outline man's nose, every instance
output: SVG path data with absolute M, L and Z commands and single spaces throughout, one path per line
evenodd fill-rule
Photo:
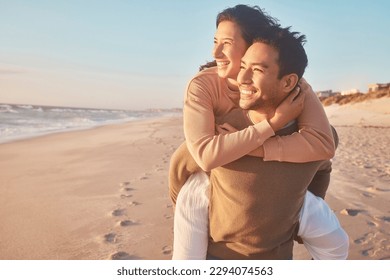
M 239 73 L 237 78 L 237 82 L 240 84 L 250 84 L 252 82 L 252 78 L 251 71 L 250 69 L 244 69 L 242 67 Z

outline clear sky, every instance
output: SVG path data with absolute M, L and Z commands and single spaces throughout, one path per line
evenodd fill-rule
M 236 1 L 182 0 L 55 0 L 0 0 L 0 103 L 12 103 L 127 109 L 168 108 L 181 107 L 186 83 L 197 71 L 199 65 L 211 59 L 216 14 L 226 8 L 239 4 L 258 5 L 271 15 L 277 18 L 283 26 L 289 26 L 307 36 L 306 49 L 310 63 L 304 76 L 316 91 L 331 89 L 335 91 L 355 89 L 366 92 L 369 83 L 390 83 L 390 1 L 384 0 L 264 0 L 240 2 Z

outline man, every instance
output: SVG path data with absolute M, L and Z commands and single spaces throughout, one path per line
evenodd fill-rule
M 211 258 L 224 259 L 292 259 L 293 238 L 297 225 L 307 189 L 319 169 L 324 166 L 324 162 L 296 163 L 274 162 L 265 162 L 260 158 L 249 156 L 245 156 L 237 160 L 212 170 L 210 174 L 210 206 L 209 210 L 210 228 L 210 237 L 208 247 L 208 253 Z M 295 87 L 302 76 L 307 63 L 307 58 L 301 43 L 304 37 L 285 29 L 276 28 L 271 30 L 269 36 L 258 39 L 248 50 L 242 60 L 241 69 L 238 78 L 241 96 L 240 101 L 240 107 L 246 110 L 235 110 L 228 114 L 223 120 L 240 130 L 252 124 L 272 117 L 276 108 L 289 94 Z M 278 135 L 289 135 L 297 130 L 296 124 L 293 123 L 277 132 Z M 184 170 L 196 171 L 196 166 L 190 161 L 182 166 Z M 340 227 L 338 223 L 330 225 L 325 235 Z M 345 243 L 341 242 L 340 248 L 345 251 Z M 325 162 L 328 172 L 330 167 L 329 162 Z M 322 182 L 323 186 L 327 187 L 327 182 Z M 321 179 L 316 182 L 321 186 Z

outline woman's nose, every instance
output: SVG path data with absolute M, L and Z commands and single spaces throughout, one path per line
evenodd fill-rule
M 223 55 L 222 51 L 223 45 L 221 44 L 216 43 L 214 46 L 212 55 L 213 55 L 214 58 L 221 58 Z

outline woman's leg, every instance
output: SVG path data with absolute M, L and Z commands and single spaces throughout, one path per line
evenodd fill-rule
M 305 201 L 301 211 L 299 229 L 298 234 L 302 239 L 306 248 L 315 260 L 342 260 L 346 259 L 348 255 L 349 241 L 348 235 L 346 233 L 342 228 L 336 216 L 325 201 L 321 198 L 314 196 L 311 192 L 307 191 L 305 198 Z
M 206 259 L 208 243 L 208 212 L 209 198 L 208 194 L 209 190 L 209 178 L 205 172 L 197 172 L 190 176 L 180 191 L 177 198 L 174 219 L 174 232 L 173 255 L 172 259 L 177 260 L 202 260 Z

